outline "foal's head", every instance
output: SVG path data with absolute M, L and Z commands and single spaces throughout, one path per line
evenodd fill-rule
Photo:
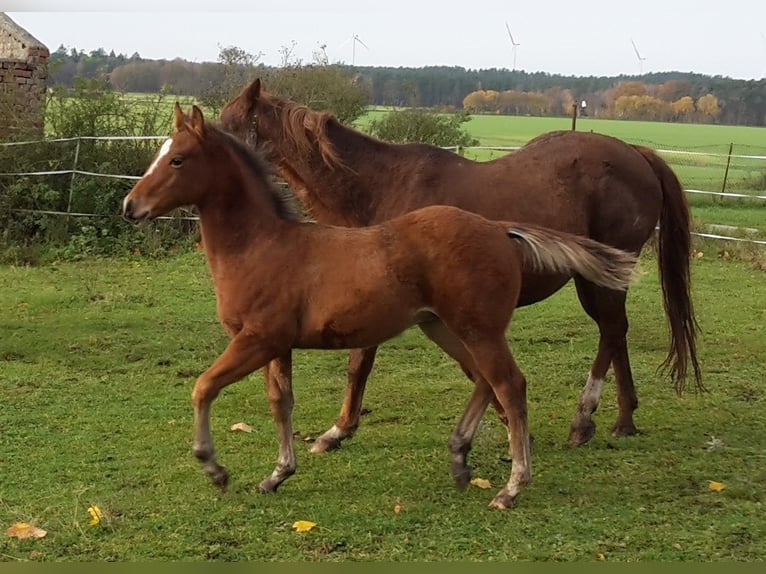
M 199 205 L 204 196 L 205 190 L 210 188 L 216 176 L 215 160 L 221 152 L 221 148 L 210 144 L 217 134 L 206 128 L 203 114 L 197 106 L 193 106 L 191 114 L 187 116 L 183 113 L 178 103 L 175 105 L 174 132 L 162 145 L 147 170 L 123 201 L 123 214 L 125 218 L 135 221 L 152 219 L 166 213 L 175 208 L 186 205 Z

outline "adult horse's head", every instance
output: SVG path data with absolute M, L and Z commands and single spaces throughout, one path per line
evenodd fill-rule
M 127 220 L 136 221 L 150 220 L 165 214 L 175 208 L 186 205 L 197 205 L 205 188 L 205 182 L 215 175 L 208 170 L 202 156 L 206 133 L 203 114 L 197 106 L 193 106 L 190 115 L 186 116 L 176 102 L 174 121 L 174 132 L 162 145 L 145 173 L 123 200 L 123 215 Z
M 219 122 L 221 128 L 245 142 L 254 147 L 258 144 L 258 116 L 257 111 L 258 103 L 262 93 L 262 81 L 258 78 L 249 84 L 235 97 L 226 104 L 220 113 Z
M 267 91 L 260 79 L 255 79 L 224 106 L 219 117 L 219 126 L 225 131 L 252 147 L 261 149 L 272 163 L 283 169 L 291 165 L 294 156 L 320 161 L 332 169 L 345 167 L 328 132 L 331 125 L 341 126 L 330 111 L 314 111 L 306 105 L 282 98 Z M 293 168 L 283 175 L 293 185 L 298 183 L 294 178 L 298 175 Z M 312 183 L 303 175 L 301 184 Z

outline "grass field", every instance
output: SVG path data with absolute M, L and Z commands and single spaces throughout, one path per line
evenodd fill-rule
M 598 433 L 589 445 L 574 450 L 565 446 L 569 423 L 597 344 L 596 328 L 579 308 L 571 285 L 543 303 L 519 310 L 508 338 L 529 381 L 530 423 L 537 442 L 533 458 L 534 480 L 510 512 L 491 511 L 485 506 L 509 473 L 504 432 L 493 414 L 488 412 L 471 454 L 476 476 L 491 480 L 493 489 L 457 492 L 451 481 L 446 443 L 468 399 L 470 385 L 455 366 L 414 330 L 384 345 L 369 385 L 361 431 L 338 452 L 312 456 L 301 437 L 314 436 L 334 422 L 344 386 L 345 353 L 302 350 L 295 355 L 297 473 L 274 495 L 258 495 L 257 484 L 274 466 L 277 442 L 260 375 L 227 388 L 213 407 L 213 429 L 220 459 L 232 473 L 232 487 L 224 496 L 216 493 L 192 456 L 190 392 L 194 379 L 225 346 L 206 265 L 200 252 L 159 260 L 91 260 L 30 268 L 0 267 L 0 403 L 0 469 L 0 527 L 27 521 L 48 531 L 46 538 L 25 541 L 0 536 L 2 560 L 471 560 L 729 560 L 758 561 L 766 555 L 766 400 L 763 326 L 766 321 L 764 274 L 745 262 L 717 258 L 716 246 L 701 245 L 704 255 L 693 264 L 695 302 L 702 331 L 699 351 L 708 394 L 675 396 L 667 380 L 655 374 L 667 342 L 654 258 L 649 254 L 641 260 L 645 274 L 629 295 L 631 358 L 641 404 L 636 420 L 643 434 L 627 439 L 613 439 L 608 432 L 617 414 L 610 376 L 597 417 Z M 105 514 L 100 525 L 90 526 L 87 509 L 96 504 Z M 290 526 L 299 519 L 318 523 L 312 531 L 298 534 Z M 254 427 L 253 434 L 229 432 L 229 426 L 242 420 Z M 709 481 L 723 483 L 725 490 L 714 492 Z

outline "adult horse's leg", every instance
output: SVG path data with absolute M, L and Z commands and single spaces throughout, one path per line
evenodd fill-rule
M 419 325 L 422 331 L 446 353 L 458 362 L 464 372 L 475 384 L 474 390 L 464 413 L 449 440 L 449 444 L 452 460 L 452 471 L 457 487 L 462 490 L 467 487 L 471 477 L 471 469 L 467 462 L 473 439 L 488 405 L 490 401 L 496 400 L 491 388 L 480 376 L 474 364 L 473 358 L 460 340 L 440 321 L 436 320 Z M 496 403 L 496 407 L 504 415 L 502 408 Z M 508 420 L 502 415 L 501 420 Z
M 574 446 L 586 443 L 594 436 L 596 427 L 591 415 L 598 409 L 603 382 L 610 364 L 614 365 L 619 411 L 618 418 L 613 428 L 613 434 L 617 436 L 625 436 L 636 434 L 637 430 L 633 421 L 633 412 L 639 406 L 631 371 L 627 347 L 627 339 L 628 323 L 625 305 L 627 292 L 611 290 L 596 286 L 578 277 L 575 280 L 578 296 L 585 311 L 592 317 L 599 327 L 600 335 L 598 351 L 579 401 L 578 408 L 571 425 L 569 440 Z
M 335 425 L 317 438 L 310 451 L 316 453 L 340 448 L 342 441 L 353 436 L 358 428 L 361 416 L 362 402 L 367 381 L 373 367 L 377 350 L 377 346 L 363 349 L 357 349 L 350 351 L 348 369 L 348 380 L 343 404 L 338 418 Z
M 293 443 L 293 435 L 291 419 L 294 402 L 292 387 L 292 355 L 290 351 L 287 354 L 271 362 L 266 368 L 266 386 L 272 414 L 277 425 L 279 438 L 279 455 L 277 465 L 272 474 L 260 483 L 259 488 L 261 492 L 275 492 L 282 482 L 295 473 L 296 467 L 296 461 Z
M 481 375 L 488 383 L 508 416 L 512 457 L 513 461 L 511 475 L 505 487 L 499 491 L 490 503 L 490 507 L 501 509 L 510 508 L 523 487 L 531 481 L 531 449 L 528 425 L 526 393 L 526 380 L 514 360 L 504 337 L 500 337 L 497 341 L 487 342 L 480 344 L 473 343 L 467 346 Z
M 222 489 L 226 488 L 229 479 L 228 472 L 216 460 L 210 428 L 210 412 L 212 403 L 224 387 L 239 380 L 265 365 L 275 354 L 263 340 L 240 331 L 230 342 L 227 348 L 209 368 L 198 377 L 192 393 L 192 400 L 194 408 L 194 433 L 193 452 L 214 484 Z

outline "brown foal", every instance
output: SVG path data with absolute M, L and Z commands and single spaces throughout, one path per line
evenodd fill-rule
M 466 410 L 450 440 L 453 474 L 459 487 L 465 487 L 470 477 L 467 457 L 476 428 L 493 395 L 507 416 L 513 462 L 510 480 L 491 502 L 491 507 L 508 508 L 531 477 L 530 445 L 527 423 L 526 381 L 510 353 L 505 334 L 522 289 L 523 269 L 533 268 L 562 276 L 577 274 L 609 289 L 625 289 L 631 279 L 636 257 L 592 240 L 531 225 L 491 221 L 453 207 L 435 206 L 414 211 L 386 223 L 361 229 L 335 227 L 298 221 L 294 207 L 273 186 L 261 159 L 238 140 L 206 122 L 196 106 L 187 117 L 176 104 L 174 133 L 161 147 L 147 171 L 123 201 L 123 216 L 132 221 L 150 220 L 182 205 L 195 205 L 199 211 L 203 243 L 215 286 L 218 315 L 231 340 L 227 348 L 195 382 L 192 398 L 195 418 L 194 453 L 215 485 L 226 487 L 229 473 L 216 461 L 210 427 L 211 404 L 223 388 L 277 359 L 289 366 L 292 348 L 340 349 L 374 347 L 416 324 L 473 377 L 475 387 Z M 291 421 L 294 400 L 290 371 L 279 377 L 268 377 L 268 396 L 279 433 L 279 460 L 274 472 L 259 484 L 263 492 L 273 491 L 296 470 Z

